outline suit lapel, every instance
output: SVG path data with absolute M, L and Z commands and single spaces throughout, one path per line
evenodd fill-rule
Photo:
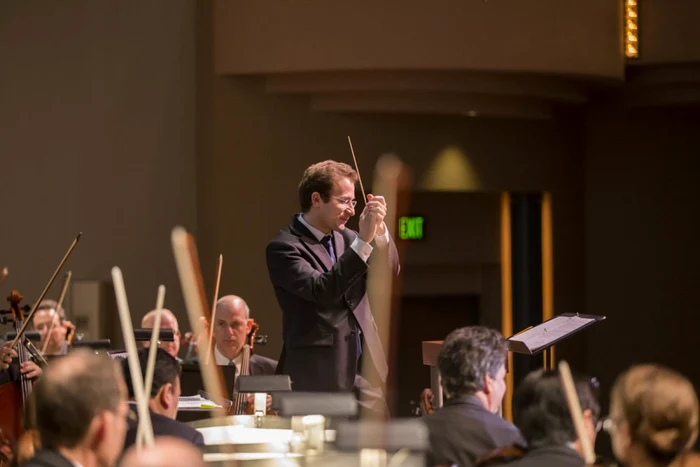
M 333 231 L 334 245 L 335 249 L 336 259 L 339 259 L 343 254 L 346 248 L 345 243 L 345 238 L 341 233 L 337 231 Z
M 301 243 L 317 260 L 323 267 L 326 272 L 332 268 L 333 264 L 328 251 L 298 219 L 296 215 L 295 215 L 289 229 L 299 237 Z M 336 256 L 339 257 L 339 256 L 336 252 Z

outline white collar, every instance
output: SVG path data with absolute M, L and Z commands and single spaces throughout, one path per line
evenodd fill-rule
M 225 356 L 221 353 L 216 345 L 214 351 L 216 364 L 222 366 L 228 366 L 231 360 Z M 234 362 L 237 368 L 240 368 L 242 361 L 242 353 L 239 353 L 237 357 L 233 359 Z
M 304 219 L 303 214 L 299 214 L 298 217 L 299 221 L 313 234 L 318 241 L 321 241 L 325 236 L 326 238 L 327 234 L 325 234 L 316 228 L 311 225 Z

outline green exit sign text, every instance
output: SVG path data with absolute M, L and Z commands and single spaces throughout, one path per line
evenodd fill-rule
M 411 217 L 404 216 L 399 218 L 399 239 L 404 240 L 422 240 L 424 235 L 424 217 L 413 216 Z

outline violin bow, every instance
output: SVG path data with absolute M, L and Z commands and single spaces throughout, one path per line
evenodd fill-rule
M 192 331 L 201 333 L 207 343 L 210 339 L 208 335 L 209 331 L 201 318 L 206 318 L 205 314 L 209 307 L 207 303 L 195 239 L 182 227 L 176 226 L 171 233 L 171 241 L 189 320 Z M 215 402 L 224 401 L 226 392 L 222 372 L 216 365 L 203 358 L 198 359 L 206 391 Z
M 72 271 L 68 271 L 65 275 L 55 312 L 55 313 L 59 315 L 59 321 L 60 319 L 60 310 L 69 284 L 72 276 Z M 51 334 L 55 326 L 55 319 L 52 319 L 50 326 L 45 338 L 44 344 L 41 351 L 41 355 L 45 353 L 49 342 Z
M 358 177 L 358 181 L 359 181 L 363 197 L 363 202 L 366 204 L 367 200 L 361 178 L 358 164 L 355 155 L 353 147 L 350 136 L 347 136 L 351 152 L 356 170 Z
M 0 271 L 0 287 L 9 274 L 8 269 L 9 268 L 5 267 Z
M 367 275 L 367 294 L 371 304 L 372 314 L 376 323 L 375 327 L 381 343 L 386 343 L 387 349 L 387 360 L 389 356 L 392 320 L 393 279 L 392 266 L 389 260 L 374 261 Z M 376 165 L 373 185 L 377 193 L 381 193 L 386 200 L 387 212 L 384 221 L 389 234 L 393 238 L 397 208 L 400 177 L 403 169 L 403 164 L 396 156 L 388 154 L 380 157 Z M 369 352 L 363 352 L 362 357 L 365 361 L 361 367 L 370 369 L 373 365 Z M 371 381 L 371 376 L 368 371 L 365 378 Z M 380 382 L 374 380 L 375 384 Z M 375 411 L 369 414 L 374 415 Z
M 154 438 L 147 402 L 145 398 L 144 387 L 142 375 L 133 329 L 123 277 L 121 269 L 115 266 L 112 269 L 111 273 L 113 280 L 124 341 L 127 350 L 128 364 L 131 377 L 133 390 L 138 412 L 139 425 L 144 424 L 144 430 L 145 444 L 148 446 L 153 446 Z M 137 451 L 142 447 L 137 443 Z
M 218 259 L 217 270 L 214 293 L 212 304 L 210 319 L 209 337 L 208 339 L 206 363 L 209 364 L 211 355 L 213 351 L 212 347 L 213 345 L 213 335 L 216 306 L 218 299 L 221 278 L 223 263 L 223 256 L 224 255 L 220 254 Z
M 38 299 L 34 304 L 28 316 L 26 317 L 22 327 L 15 337 L 11 344 L 11 348 L 14 348 L 25 332 L 28 325 L 32 320 L 35 313 L 39 305 L 46 295 L 49 289 L 55 280 L 60 271 L 70 256 L 82 235 L 82 231 L 75 238 L 46 286 Z
M 591 465 L 595 464 L 596 458 L 595 453 L 590 441 L 586 435 L 581 406 L 576 390 L 570 367 L 566 361 L 561 361 L 558 366 L 560 378 L 572 420 L 579 440 L 581 444 L 584 459 L 587 465 Z
M 166 289 L 164 285 L 160 285 L 158 289 L 156 307 L 156 311 L 151 338 L 144 385 L 144 393 L 146 400 L 149 400 L 151 392 L 158 346 L 158 342 L 160 331 L 160 327 L 162 311 L 164 304 L 164 300 Z M 144 425 L 139 422 L 137 430 L 136 442 L 138 446 L 141 446 L 145 440 L 144 433 Z

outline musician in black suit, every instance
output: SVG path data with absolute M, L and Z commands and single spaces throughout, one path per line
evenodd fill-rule
M 539 370 L 529 374 L 515 391 L 513 402 L 513 416 L 515 424 L 519 427 L 528 445 L 523 456 L 514 458 L 509 462 L 490 464 L 512 467 L 537 467 L 541 466 L 562 467 L 585 467 L 583 451 L 571 417 L 558 372 Z M 599 429 L 600 408 L 597 391 L 589 378 L 579 377 L 575 379 L 575 386 L 582 410 L 586 437 L 591 447 L 595 445 L 596 435 Z
M 438 365 L 443 391 L 446 399 L 444 406 L 424 418 L 429 430 L 430 450 L 428 457 L 430 465 L 456 465 L 464 467 L 472 466 L 478 457 L 500 447 L 525 443 L 516 427 L 498 415 L 506 389 L 505 383 L 507 351 L 505 339 L 497 330 L 479 326 L 459 328 L 450 333 L 444 341 L 438 357 Z
M 369 258 L 378 254 L 381 260 L 391 261 L 394 273 L 399 271 L 398 253 L 383 221 L 387 211 L 384 197 L 369 195 L 359 221 L 359 233 L 346 228 L 346 222 L 356 213 L 355 186 L 359 176 L 349 165 L 332 161 L 325 161 L 311 166 L 305 171 L 298 189 L 301 213 L 293 216 L 291 223 L 277 234 L 267 247 L 266 256 L 269 275 L 283 315 L 283 350 L 277 373 L 290 374 L 294 390 L 331 392 L 340 391 L 354 391 L 366 407 L 384 412 L 383 387 L 388 371 L 386 357 L 368 301 L 366 285 Z M 371 368 L 360 368 L 362 352 L 368 352 L 372 363 Z M 369 381 L 360 374 L 371 375 Z
M 180 365 L 176 359 L 165 350 L 158 348 L 156 358 L 150 395 L 148 404 L 154 436 L 169 436 L 179 438 L 198 446 L 204 446 L 202 433 L 179 421 L 175 420 L 177 413 L 180 394 Z M 138 425 L 138 421 L 132 421 L 126 434 L 124 450 L 135 444 Z M 122 361 L 122 367 L 130 399 L 135 396 L 127 359 Z M 144 380 L 148 359 L 148 349 L 144 349 L 139 352 L 140 364 Z
M 74 351 L 51 364 L 35 387 L 34 394 L 36 421 L 42 448 L 22 466 L 29 467 L 114 466 L 122 449 L 129 411 L 126 387 L 119 366 L 106 356 L 80 349 Z
M 252 330 L 253 321 L 250 317 L 250 308 L 242 298 L 235 295 L 227 295 L 220 298 L 216 304 L 214 320 L 214 357 L 218 366 L 236 366 L 236 374 L 240 374 L 243 361 L 243 348 L 246 343 L 246 339 Z M 254 353 L 249 360 L 249 375 L 274 375 L 277 365 L 277 361 Z

